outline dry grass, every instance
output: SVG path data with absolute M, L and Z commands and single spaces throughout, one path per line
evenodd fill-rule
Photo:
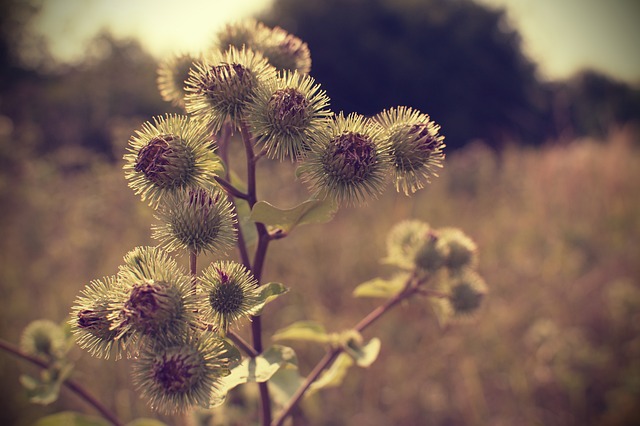
M 303 227 L 270 247 L 265 279 L 283 282 L 293 290 L 267 310 L 264 320 L 267 333 L 298 319 L 319 320 L 335 331 L 349 327 L 376 305 L 374 300 L 353 300 L 351 290 L 360 282 L 391 271 L 378 262 L 383 255 L 386 232 L 396 221 L 415 217 L 436 226 L 458 226 L 475 239 L 480 248 L 480 271 L 491 289 L 486 304 L 474 321 L 439 328 L 425 300 L 416 300 L 392 313 L 366 333 L 382 338 L 381 356 L 369 370 L 353 370 L 342 388 L 323 392 L 304 403 L 308 424 L 423 425 L 512 425 L 631 424 L 640 417 L 636 403 L 640 397 L 640 197 L 640 155 L 637 134 L 619 131 L 604 142 L 586 140 L 540 149 L 510 148 L 498 155 L 482 145 L 473 145 L 448 157 L 440 178 L 412 199 L 390 192 L 366 207 L 341 210 L 331 224 Z M 131 194 L 119 168 L 96 161 L 89 172 L 61 172 L 53 161 L 24 162 L 15 176 L 3 175 L 2 239 L 0 249 L 0 291 L 5 305 L 0 315 L 2 336 L 15 342 L 26 323 L 41 317 L 63 321 L 77 292 L 90 280 L 114 273 L 124 253 L 135 246 L 149 243 L 151 212 Z M 77 349 L 79 380 L 85 382 L 124 418 L 151 414 L 131 389 L 126 363 L 95 361 Z M 32 408 L 20 394 L 14 360 L 2 355 L 0 359 L 4 385 L 0 397 L 13 403 L 2 415 L 26 424 L 45 410 Z M 284 175 L 265 170 L 275 188 L 260 190 L 282 206 L 303 200 L 305 192 L 299 184 L 289 190 Z M 319 348 L 297 344 L 302 371 L 306 372 L 322 353 Z M 86 407 L 66 394 L 51 410 Z

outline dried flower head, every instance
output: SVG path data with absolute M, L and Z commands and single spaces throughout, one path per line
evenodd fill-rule
M 443 149 L 445 146 L 443 142 L 444 137 L 439 134 L 439 126 L 430 120 L 429 116 L 411 108 L 400 107 L 383 111 L 373 119 L 384 129 L 384 136 L 390 147 L 396 188 L 398 192 L 402 191 L 408 195 L 424 187 L 424 182 L 429 183 L 432 176 L 437 176 L 434 168 L 441 168 L 444 157 Z
M 216 262 L 203 271 L 200 281 L 199 291 L 203 294 L 198 298 L 202 303 L 200 311 L 206 321 L 210 321 L 217 326 L 220 332 L 226 332 L 231 324 L 241 318 L 253 314 L 256 305 L 261 302 L 257 282 L 253 276 L 243 265 L 233 262 Z
M 113 354 L 116 360 L 120 359 L 125 351 L 132 337 L 131 332 L 114 327 L 110 318 L 116 311 L 113 306 L 117 297 L 116 286 L 117 278 L 113 276 L 92 281 L 81 293 L 76 299 L 69 322 L 72 333 L 75 337 L 77 344 L 94 356 L 107 359 Z
M 457 228 L 440 228 L 439 235 L 444 244 L 448 245 L 448 255 L 445 264 L 450 270 L 457 273 L 469 268 L 475 268 L 478 262 L 477 253 L 477 247 L 474 241 L 461 230 Z
M 420 248 L 429 232 L 430 228 L 428 224 L 418 220 L 405 220 L 396 224 L 389 232 L 387 238 L 387 256 L 383 262 L 395 265 L 405 269 L 412 269 L 415 265 L 414 261 L 417 252 Z
M 330 197 L 339 203 L 354 204 L 362 203 L 366 197 L 376 197 L 384 188 L 389 162 L 389 152 L 381 137 L 379 126 L 374 126 L 360 114 L 350 114 L 346 118 L 340 114 L 327 123 L 327 128 L 319 133 L 305 161 L 299 168 L 297 173 L 306 181 L 319 198 Z
M 157 210 L 156 218 L 162 223 L 154 227 L 153 237 L 159 240 L 161 244 L 169 251 L 184 250 L 198 254 L 203 253 L 211 253 L 222 254 L 235 246 L 236 236 L 235 228 L 236 220 L 233 206 L 224 193 L 220 190 L 191 189 L 181 191 L 167 197 Z
M 253 19 L 249 19 L 226 25 L 217 35 L 216 46 L 219 50 L 225 50 L 231 46 L 240 49 L 244 46 L 260 53 L 279 71 L 292 71 L 296 70 L 301 73 L 308 74 L 311 68 L 311 58 L 308 45 L 299 38 L 278 27 L 270 28 Z
M 185 116 L 173 115 L 154 118 L 154 123 L 146 122 L 129 141 L 128 153 L 124 157 L 126 162 L 124 166 L 125 174 L 131 188 L 152 206 L 156 207 L 162 197 L 179 189 L 197 187 L 210 187 L 215 177 L 222 172 L 223 166 L 218 156 L 213 153 L 213 149 L 206 126 Z
M 464 274 L 457 275 L 450 285 L 450 295 L 448 299 L 455 316 L 468 316 L 472 314 L 479 308 L 484 297 L 487 291 L 485 282 L 479 275 L 474 272 L 466 270 Z
M 260 84 L 276 76 L 276 71 L 262 55 L 246 48 L 238 49 L 232 47 L 223 52 L 216 52 L 206 59 L 196 62 L 191 70 L 187 81 L 185 102 L 187 112 L 204 121 L 212 127 L 212 132 L 217 133 L 225 122 L 228 118 L 236 128 L 240 128 L 241 123 L 246 107 Z
M 189 75 L 189 71 L 193 63 L 197 59 L 189 54 L 182 54 L 173 56 L 159 64 L 157 72 L 157 85 L 162 99 L 178 107 L 184 108 L 184 98 L 186 93 L 184 89 L 185 83 Z
M 152 408 L 167 413 L 183 412 L 195 406 L 208 408 L 213 393 L 219 389 L 221 378 L 229 374 L 230 368 L 239 358 L 238 351 L 229 343 L 210 334 L 196 335 L 188 335 L 179 340 L 173 339 L 161 339 L 144 350 L 134 365 L 133 378 L 135 384 L 145 398 L 149 400 Z
M 64 355 L 67 349 L 66 338 L 63 328 L 58 324 L 50 320 L 43 319 L 31 322 L 23 331 L 20 342 L 20 347 L 25 353 L 49 359 L 59 359 Z
M 421 243 L 415 253 L 414 262 L 418 270 L 431 274 L 435 273 L 436 271 L 444 266 L 449 256 L 449 248 L 445 241 L 440 236 L 440 232 L 437 230 L 430 230 L 425 234 L 423 234 Z
M 247 110 L 247 120 L 251 127 L 252 132 L 258 142 L 264 145 L 270 158 L 282 160 L 287 157 L 293 160 L 301 159 L 314 143 L 315 137 L 325 127 L 327 118 L 332 114 L 328 107 L 329 99 L 311 77 L 294 72 L 285 72 L 280 77 L 270 80 L 258 88 L 253 99 Z
M 112 305 L 114 311 L 109 317 L 113 323 L 112 328 L 122 333 L 133 333 L 141 337 L 155 339 L 161 336 L 178 336 L 189 330 L 195 323 L 195 295 L 192 288 L 190 277 L 177 268 L 176 262 L 168 257 L 167 253 L 156 247 L 138 247 L 125 256 L 125 264 L 120 267 L 116 301 Z

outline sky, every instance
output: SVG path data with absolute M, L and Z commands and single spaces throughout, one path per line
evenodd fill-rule
M 541 77 L 547 80 L 567 78 L 582 68 L 589 67 L 634 84 L 640 84 L 640 0 L 477 0 L 491 7 L 501 7 L 506 10 L 510 25 L 518 30 L 522 36 L 525 53 L 536 63 Z M 271 0 L 187 0 L 174 1 L 153 0 L 48 0 L 43 2 L 43 12 L 34 24 L 37 31 L 48 37 L 53 54 L 60 60 L 73 61 L 81 57 L 88 41 L 101 29 L 107 28 L 116 36 L 138 38 L 144 47 L 157 57 L 184 52 L 197 53 L 211 43 L 214 32 L 225 23 L 249 16 L 269 7 Z

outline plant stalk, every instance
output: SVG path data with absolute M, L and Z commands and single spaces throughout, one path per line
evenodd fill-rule
M 316 381 L 324 370 L 330 367 L 335 360 L 344 350 L 342 347 L 335 347 L 326 352 L 324 356 L 316 365 L 279 415 L 274 421 L 271 426 L 282 426 L 287 417 L 290 415 L 293 409 L 299 402 L 312 384 Z M 373 310 L 354 326 L 354 330 L 361 332 L 370 326 L 383 315 L 399 303 L 415 294 L 419 288 L 414 275 L 407 280 L 403 290 L 395 296 Z
M 256 174 L 256 163 L 258 158 L 255 157 L 253 147 L 253 138 L 246 124 L 243 122 L 240 129 L 244 145 L 247 164 L 247 201 L 251 209 L 257 201 Z M 262 271 L 270 238 L 267 230 L 264 224 L 260 223 L 256 223 L 256 229 L 258 233 L 258 242 L 251 271 L 260 286 Z M 271 401 L 268 386 L 266 382 L 258 383 L 261 403 L 261 424 L 264 426 L 270 425 L 272 416 L 271 411 Z M 261 316 L 252 316 L 251 321 L 252 339 L 253 347 L 258 354 L 263 352 Z
M 107 420 L 115 426 L 124 426 L 124 423 L 119 420 L 117 416 L 108 409 L 81 385 L 71 379 L 67 379 L 62 383 L 65 386 L 94 408 Z M 0 349 L 4 350 L 9 353 L 15 356 L 31 363 L 43 369 L 48 369 L 50 364 L 38 358 L 25 353 L 10 343 L 0 339 Z

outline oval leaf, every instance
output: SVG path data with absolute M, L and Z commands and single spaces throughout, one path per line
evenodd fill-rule
M 210 402 L 210 408 L 218 406 L 224 402 L 227 392 L 239 385 L 250 382 L 266 382 L 281 368 L 285 366 L 297 365 L 297 358 L 293 349 L 285 346 L 278 345 L 274 345 L 258 356 L 254 358 L 247 358 L 231 370 L 230 374 L 220 380 L 220 389 L 212 398 Z
M 367 297 L 388 298 L 397 295 L 405 287 L 408 274 L 399 274 L 391 279 L 375 278 L 359 285 L 354 289 L 353 294 L 354 297 Z
M 254 221 L 282 230 L 284 233 L 288 233 L 297 226 L 307 224 L 318 224 L 325 223 L 331 220 L 337 211 L 337 204 L 331 200 L 322 200 L 312 199 L 304 202 L 290 209 L 281 209 L 276 207 L 265 201 L 261 201 L 255 204 L 251 212 L 250 218 Z
M 309 341 L 321 343 L 329 343 L 332 339 L 331 335 L 327 334 L 323 326 L 317 322 L 311 321 L 299 321 L 291 325 L 276 332 L 272 337 L 273 340 L 288 340 Z
M 308 393 L 309 394 L 321 389 L 340 386 L 346 376 L 349 369 L 353 364 L 353 359 L 347 354 L 343 352 L 338 356 L 334 362 L 311 386 Z
M 270 282 L 259 287 L 259 299 L 256 305 L 248 312 L 252 315 L 257 316 L 261 315 L 263 309 L 265 305 L 284 293 L 288 292 L 288 288 L 283 285 L 284 284 L 274 282 Z
M 108 426 L 111 424 L 103 419 L 96 417 L 90 416 L 75 412 L 72 412 L 64 412 L 58 413 L 41 418 L 33 426 Z

